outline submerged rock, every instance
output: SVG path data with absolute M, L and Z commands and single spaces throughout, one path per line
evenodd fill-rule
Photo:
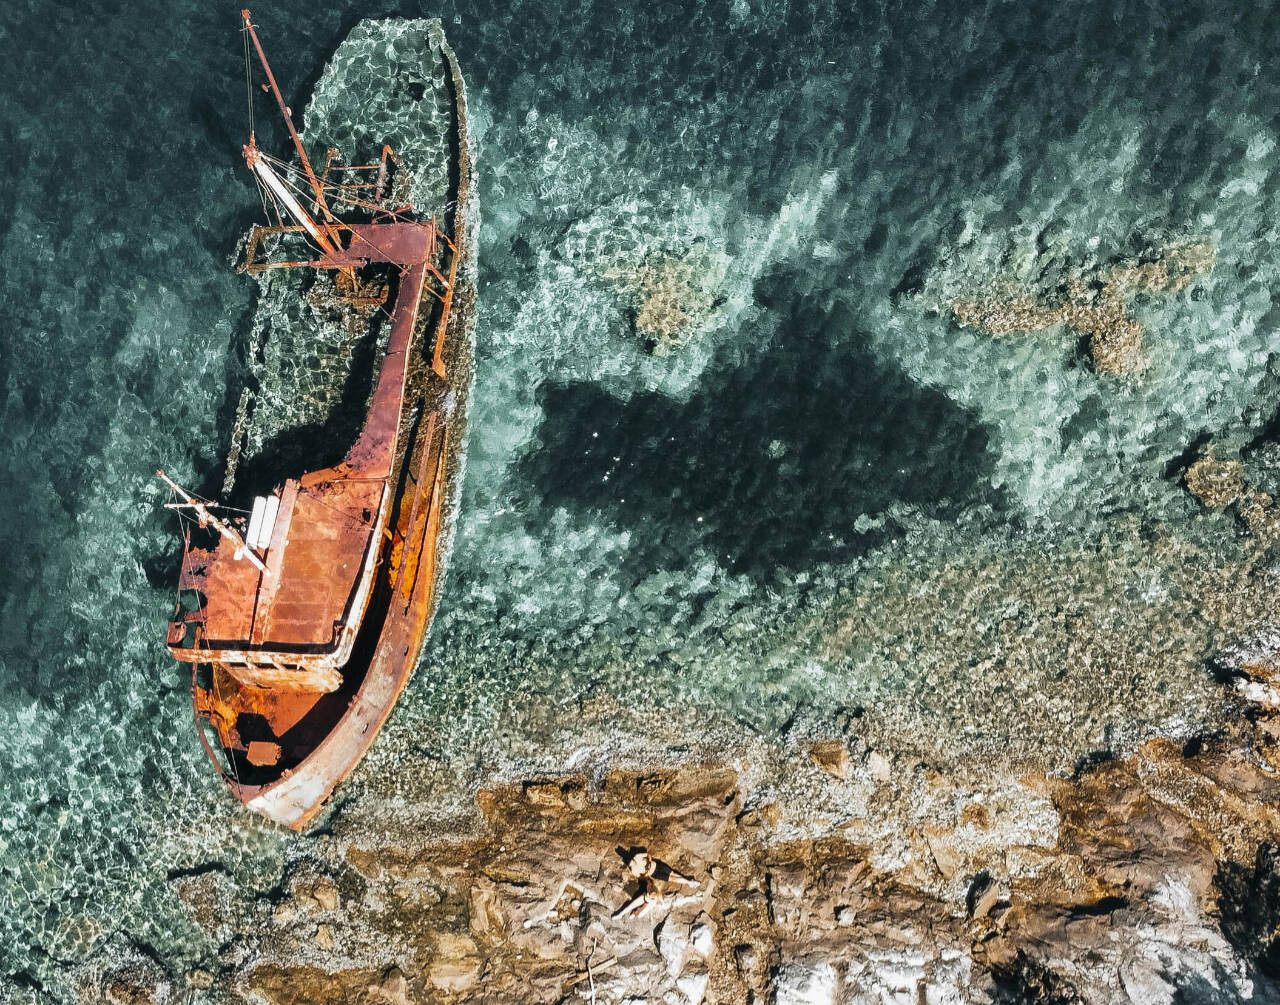
M 1222 512 L 1239 498 L 1244 489 L 1242 466 L 1239 461 L 1228 461 L 1216 459 L 1211 448 L 1189 466 L 1183 478 L 1188 491 L 1198 498 L 1207 508 L 1216 512 Z
M 635 332 L 655 355 L 665 355 L 684 344 L 713 322 L 712 310 L 723 297 L 720 289 L 725 277 L 725 265 L 720 259 L 696 247 L 683 253 L 651 253 L 638 262 L 621 261 L 608 264 L 601 269 L 601 275 L 616 284 L 621 294 L 629 300 Z
M 1280 508 L 1276 507 L 1271 495 L 1246 482 L 1241 461 L 1217 459 L 1211 446 L 1185 470 L 1183 480 L 1187 490 L 1212 511 L 1222 513 L 1230 508 L 1242 526 L 1265 545 L 1280 539 Z
M 1215 248 L 1205 241 L 1167 244 L 1149 261 L 1128 261 L 1109 267 L 1070 273 L 1055 291 L 1032 291 L 1008 279 L 998 279 L 978 295 L 953 297 L 946 305 L 957 323 L 995 336 L 1039 332 L 1063 324 L 1086 338 L 1092 370 L 1100 374 L 1124 375 L 1139 372 L 1147 365 L 1142 353 L 1144 326 L 1130 315 L 1128 301 L 1137 295 L 1162 296 L 1182 291 L 1197 277 L 1211 270 L 1216 262 Z

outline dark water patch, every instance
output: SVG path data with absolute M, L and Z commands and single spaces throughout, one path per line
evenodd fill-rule
M 668 565 L 679 567 L 696 547 L 706 546 L 728 568 L 762 578 L 856 555 L 894 532 L 857 527 L 859 517 L 876 515 L 896 503 L 909 503 L 945 519 L 971 503 L 1003 504 L 989 483 L 993 462 L 986 430 L 974 416 L 936 391 L 919 385 L 866 351 L 856 318 L 849 307 L 809 296 L 794 304 L 772 348 L 735 367 L 722 368 L 686 403 L 653 393 L 636 395 L 623 405 L 592 382 L 544 388 L 540 401 L 545 417 L 537 438 L 541 445 L 523 459 L 524 474 L 548 510 L 563 506 L 594 513 L 632 532 L 630 555 L 639 576 Z

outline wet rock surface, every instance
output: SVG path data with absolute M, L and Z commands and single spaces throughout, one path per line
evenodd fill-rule
M 751 643 L 767 652 L 772 632 L 803 641 L 823 666 L 854 658 L 899 674 L 864 693 L 797 712 L 781 744 L 689 705 L 643 706 L 598 696 L 566 709 L 535 700 L 527 711 L 545 720 L 541 743 L 498 779 L 477 769 L 474 800 L 444 801 L 446 762 L 392 740 L 377 747 L 312 833 L 293 843 L 277 874 L 252 881 L 220 862 L 192 863 L 172 873 L 167 887 L 209 946 L 201 956 L 169 961 L 124 942 L 78 974 L 82 1000 L 230 1002 L 669 1002 L 1092 1001 L 1268 1000 L 1276 956 L 1277 742 L 1280 736 L 1280 635 L 1267 628 L 1275 584 L 1267 543 L 1206 505 L 1184 530 L 1119 517 L 1090 551 L 1044 550 L 1031 538 L 999 552 L 958 552 L 940 568 L 891 557 L 865 567 L 862 592 L 806 608 L 802 620 L 754 626 Z M 1263 475 L 1252 461 L 1182 478 L 1239 493 Z
M 1280 510 L 1275 507 L 1274 497 L 1244 478 L 1244 465 L 1238 460 L 1218 459 L 1210 445 L 1187 469 L 1183 477 L 1187 489 L 1209 509 L 1216 512 L 1232 511 L 1242 529 L 1266 543 L 1273 543 L 1280 538 Z

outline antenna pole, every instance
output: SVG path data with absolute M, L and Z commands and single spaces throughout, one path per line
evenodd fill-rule
M 284 101 L 251 20 L 249 9 L 243 9 L 241 13 L 243 22 L 243 28 L 252 40 L 269 82 L 271 90 L 277 102 L 303 166 L 306 175 L 316 197 L 317 203 L 326 221 L 332 221 L 333 217 L 329 209 L 323 193 L 323 187 L 314 172 L 299 136 L 292 122 L 289 108 Z M 326 222 L 321 223 L 335 246 L 339 243 L 338 235 Z M 255 138 L 251 135 L 249 148 L 256 148 Z
M 162 469 L 156 471 L 156 475 L 164 482 L 194 510 L 203 524 L 211 525 L 225 538 L 235 544 L 238 550 L 266 577 L 270 578 L 270 574 L 266 566 L 248 546 L 244 540 L 234 529 L 211 513 L 205 504 L 195 499 L 170 478 Z

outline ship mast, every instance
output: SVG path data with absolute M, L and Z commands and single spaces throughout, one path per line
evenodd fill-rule
M 165 504 L 169 506 L 191 508 L 198 516 L 202 526 L 212 526 L 218 533 L 236 546 L 237 554 L 242 554 L 266 577 L 270 578 L 270 572 L 241 536 L 229 525 L 214 515 L 208 508 L 206 504 L 194 498 L 169 477 L 161 468 L 155 474 L 183 499 L 183 504 Z
M 317 243 L 325 254 L 334 254 L 338 249 L 336 240 L 332 240 L 320 229 L 323 225 L 308 214 L 265 159 L 258 148 L 252 143 L 243 147 L 243 153 L 247 164 L 259 177 L 275 198 L 281 202 Z M 325 226 L 328 233 L 333 234 L 332 228 Z
M 299 157 L 309 183 L 315 194 L 316 204 L 325 219 L 316 221 L 287 190 L 283 183 L 262 157 L 256 145 L 256 138 L 252 130 L 249 143 L 243 149 L 246 163 L 284 204 L 327 254 L 333 254 L 340 246 L 340 239 L 337 231 L 332 225 L 334 218 L 326 202 L 322 184 L 316 176 L 291 118 L 290 110 L 284 101 L 256 32 L 248 9 L 242 9 L 243 29 L 252 41 Z

